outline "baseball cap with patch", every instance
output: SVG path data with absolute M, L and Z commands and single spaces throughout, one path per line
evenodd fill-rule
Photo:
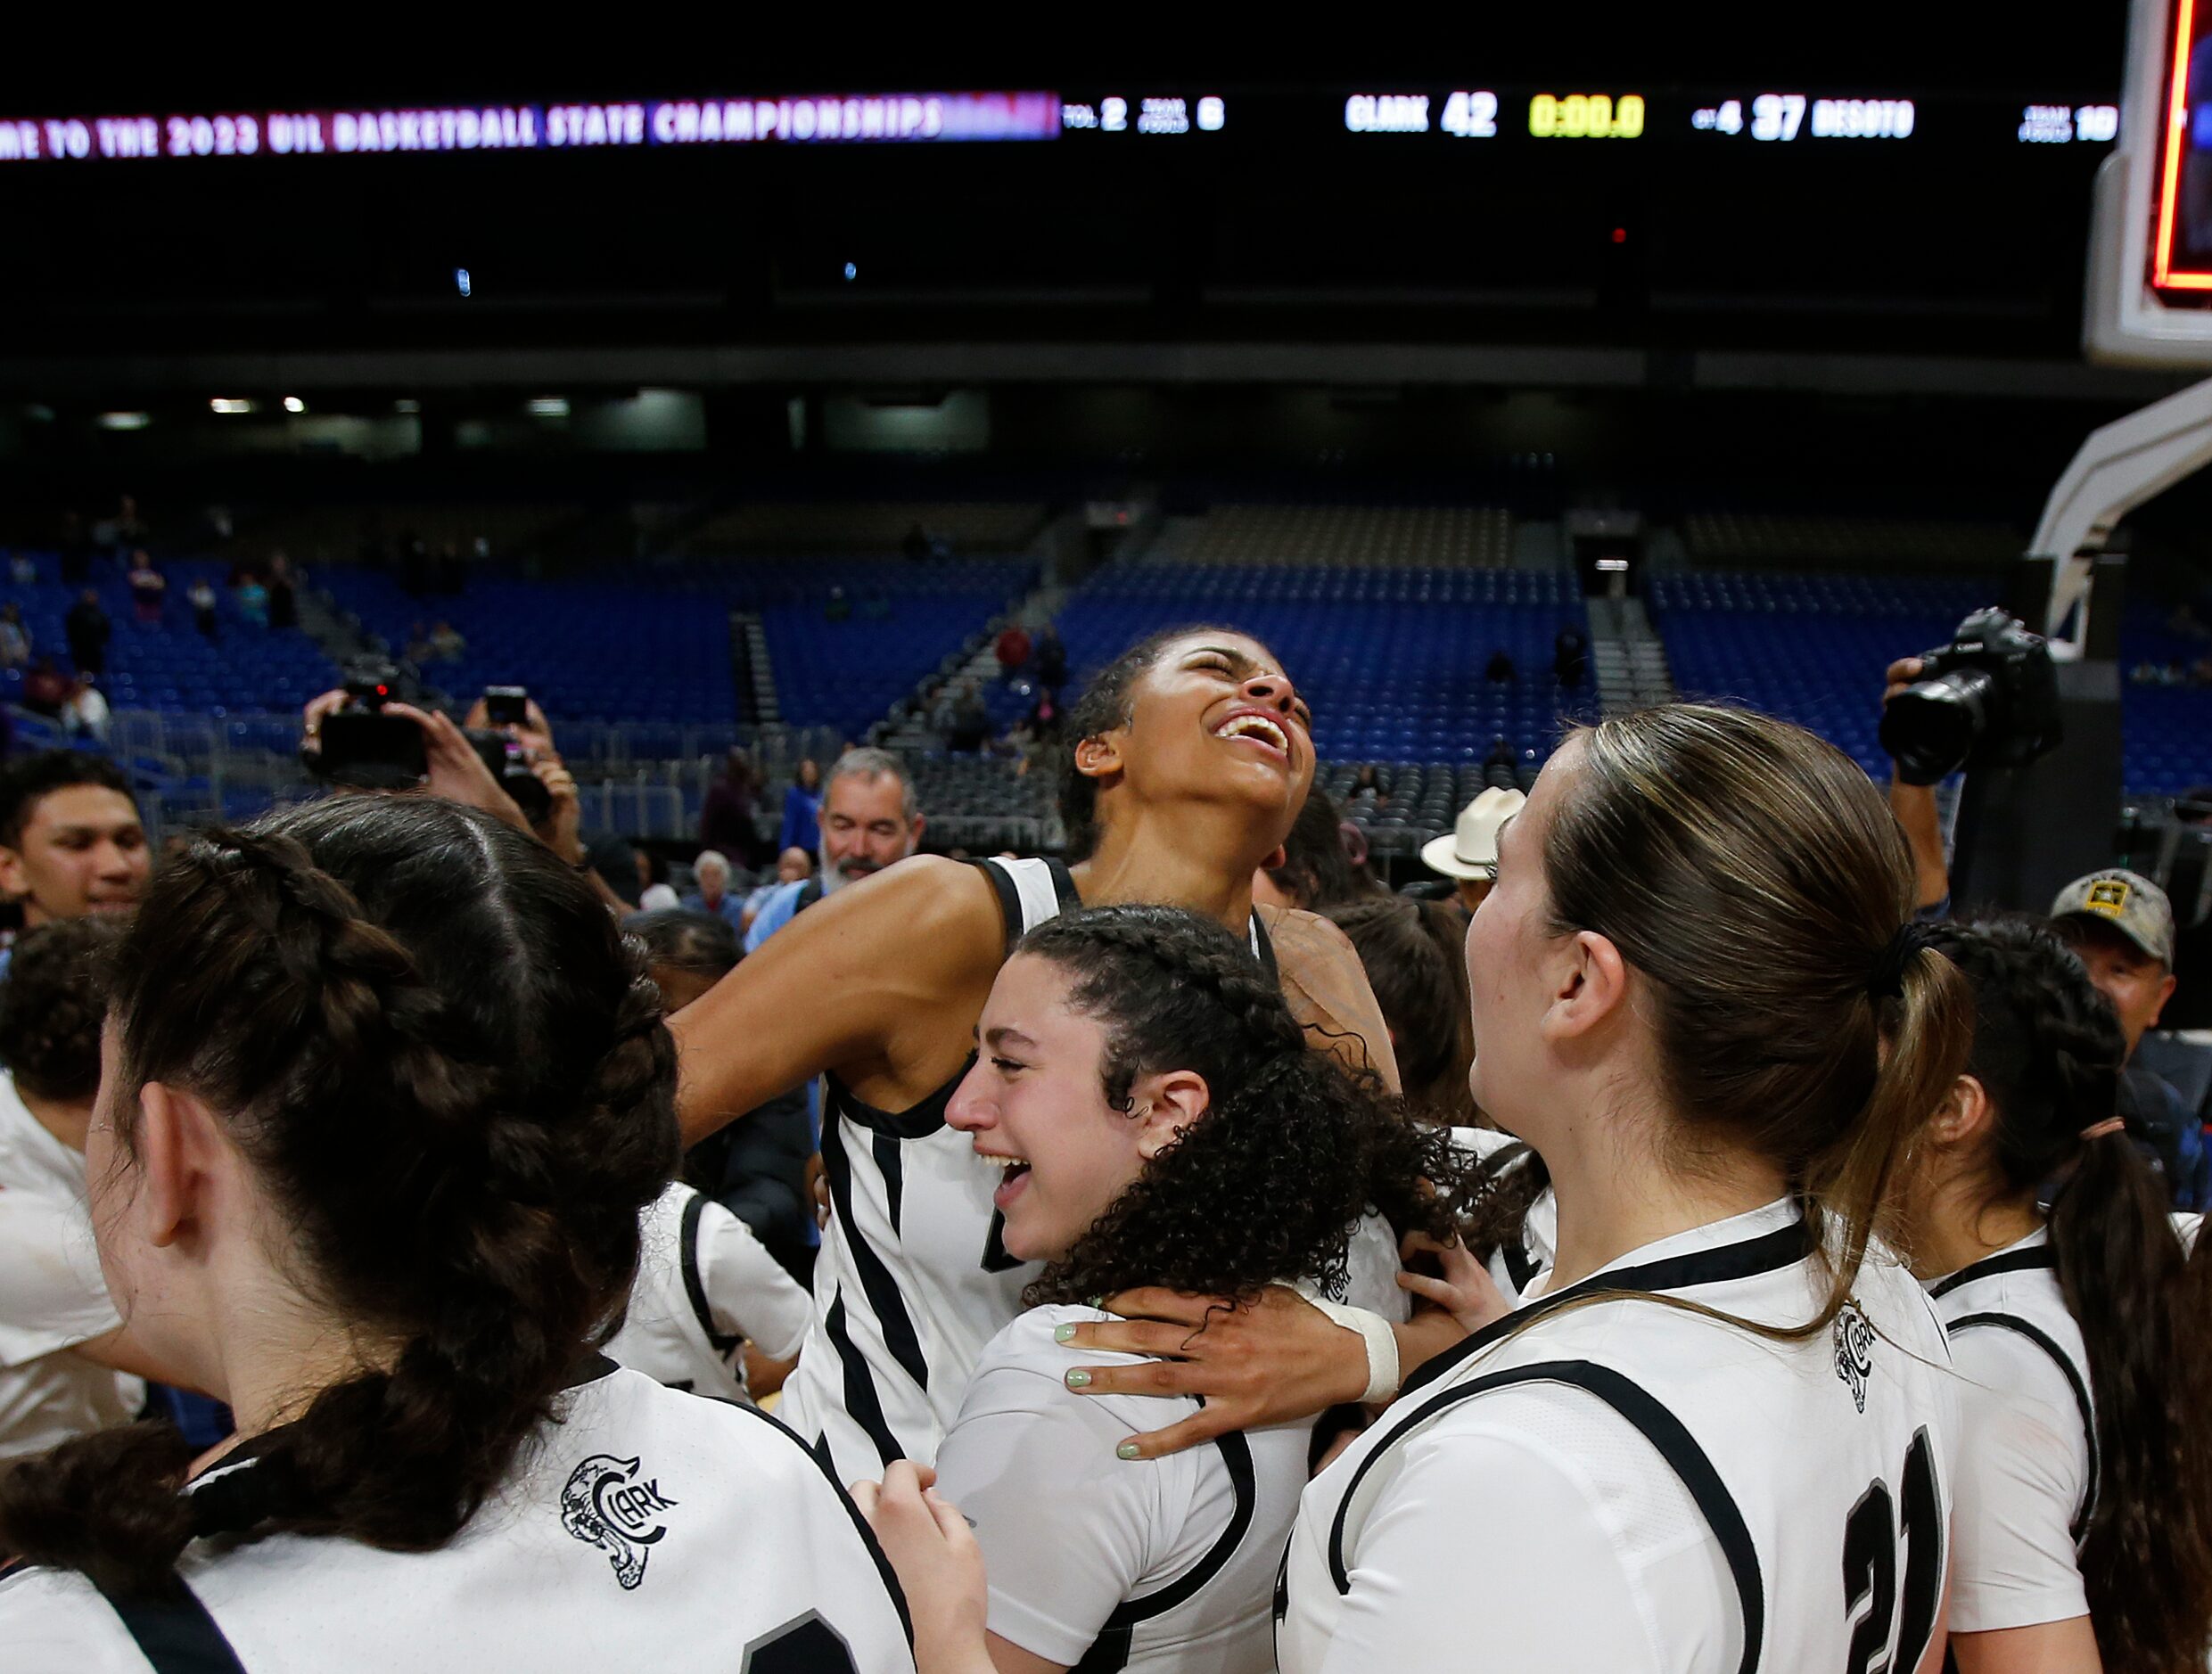
M 2080 877 L 2062 890 L 2052 904 L 2050 915 L 2053 920 L 2072 916 L 2103 919 L 2154 958 L 2170 966 L 2174 959 L 2175 927 L 2172 907 L 2165 891 L 2154 882 L 2131 870 L 2111 869 Z

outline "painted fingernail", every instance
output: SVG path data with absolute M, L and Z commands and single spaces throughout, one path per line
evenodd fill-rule
M 1073 1340 L 1078 1328 L 1073 1324 L 1063 1324 L 1055 1328 L 1054 1336 L 1056 1342 L 1065 1343 Z
M 1103 1305 L 1106 1299 L 1102 1294 L 1087 1299 L 1087 1306 L 1094 1309 L 1103 1310 Z
M 1087 1387 L 1092 1383 L 1092 1375 L 1089 1371 L 1080 1370 L 1072 1370 L 1065 1374 L 1065 1385 L 1073 1390 L 1080 1390 Z
M 1139 1449 L 1137 1443 L 1130 1441 L 1119 1445 L 1116 1449 L 1117 1458 L 1123 1461 L 1134 1461 L 1139 1457 Z

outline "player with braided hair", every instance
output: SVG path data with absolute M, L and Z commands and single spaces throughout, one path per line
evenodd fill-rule
M 1150 1463 L 1116 1462 L 1117 1439 L 1160 1422 L 1142 1395 L 1083 1400 L 1083 1351 L 1066 1345 L 1077 1324 L 1102 1317 L 1084 1299 L 1152 1284 L 1247 1301 L 1270 1284 L 1301 1284 L 1317 1296 L 1343 1283 L 1353 1224 L 1377 1209 L 1397 1232 L 1450 1239 L 1454 1156 L 1443 1130 L 1416 1125 L 1375 1081 L 1310 1051 L 1275 982 L 1223 926 L 1175 907 L 1126 906 L 1066 915 L 1027 933 L 999 976 L 980 1022 L 983 1054 L 951 1099 L 948 1120 L 1004 1178 L 997 1191 L 1008 1253 L 1045 1263 L 1024 1296 L 1032 1306 L 988 1344 L 938 1457 L 939 1489 L 974 1522 L 990 1571 L 989 1650 L 1001 1674 L 1074 1667 L 1238 1670 L 1271 1667 L 1269 1606 L 1277 1561 L 1307 1475 L 1311 1418 L 1228 1433 L 1205 1447 Z
M 2121 1129 L 2115 1105 L 2126 1046 L 2119 1022 L 2075 954 L 2037 922 L 2007 918 L 1935 929 L 1934 944 L 1965 973 L 1975 997 L 1975 1039 L 1966 1070 L 1945 1095 L 1907 1184 L 1905 1232 L 1916 1270 L 1930 1286 L 1964 1382 L 1952 1649 L 1962 1674 L 2051 1668 L 2200 1671 L 2212 1634 L 2212 1436 L 2203 1422 L 2212 1405 L 2212 1254 L 2186 1249 L 2159 1180 Z
M 651 1660 L 658 1645 L 734 1665 L 787 1631 L 810 1668 L 908 1667 L 902 1613 L 843 1495 L 788 1434 L 751 1410 L 677 1393 L 594 1352 L 618 1317 L 639 1258 L 639 1219 L 677 1163 L 673 1053 L 640 959 L 586 885 L 541 845 L 483 815 L 435 800 L 345 796 L 193 840 L 162 866 L 119 954 L 99 1102 L 88 1139 L 93 1218 L 102 1265 L 130 1331 L 236 1411 L 238 1440 L 196 1462 L 174 1432 L 147 1425 L 71 1441 L 0 1478 L 0 1549 L 35 1563 L 0 1583 L 0 1640 L 39 1667 L 265 1670 L 478 1669 L 486 1645 L 533 1669 L 596 1670 Z
M 872 1477 L 900 1458 L 928 1464 L 983 1345 L 1016 1315 L 1033 1271 L 1007 1249 L 991 1200 L 994 1180 L 945 1120 L 946 1105 L 974 1058 L 975 1022 L 1016 940 L 1066 907 L 1163 902 L 1204 914 L 1274 962 L 1284 997 L 1312 1041 L 1397 1085 L 1387 1031 L 1350 942 L 1312 914 L 1254 910 L 1253 874 L 1279 849 L 1311 785 L 1315 759 L 1306 703 L 1268 647 L 1230 628 L 1191 628 L 1147 637 L 1099 672 L 1074 710 L 1064 801 L 1072 865 L 1035 859 L 970 865 L 918 854 L 830 896 L 771 940 L 671 1022 L 682 1052 L 680 1109 L 689 1143 L 788 1087 L 825 1075 L 822 1153 L 833 1208 L 814 1276 L 816 1322 L 779 1410 L 849 1478 Z M 1363 1393 L 1386 1349 L 1410 1366 L 1451 1339 L 1406 1323 L 1388 1238 L 1365 1239 L 1355 1301 L 1395 1313 L 1397 1333 L 1377 1340 L 1340 1325 L 1280 1286 L 1219 1319 L 1197 1355 L 1145 1366 L 1100 1366 L 1097 1389 L 1140 1374 L 1168 1393 L 1206 1395 L 1204 1410 L 1139 1444 L 1148 1454 L 1196 1445 L 1223 1431 L 1313 1414 Z M 1219 1315 L 1212 1300 L 1152 1291 L 1115 1298 L 1117 1314 Z M 1158 1325 L 1171 1351 L 1190 1342 L 1187 1325 Z M 1117 1352 L 1147 1344 L 1089 1341 Z

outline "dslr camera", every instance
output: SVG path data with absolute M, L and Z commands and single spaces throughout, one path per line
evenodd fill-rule
M 2024 767 L 2054 748 L 2062 738 L 2056 676 L 2045 639 L 1999 608 L 1974 611 L 1961 622 L 1951 644 L 1921 652 L 1922 676 L 1888 703 L 1879 726 L 1879 742 L 1896 764 L 1901 781 L 1914 785 L 1933 785 L 1954 770 Z

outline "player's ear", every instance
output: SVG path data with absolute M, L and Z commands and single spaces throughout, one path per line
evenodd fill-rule
M 1122 749 L 1123 738 L 1122 729 L 1116 728 L 1078 741 L 1073 755 L 1073 764 L 1080 775 L 1094 779 L 1104 779 L 1119 773 L 1124 765 Z
M 1555 940 L 1542 964 L 1550 999 L 1539 1025 L 1543 1034 L 1556 1042 L 1586 1034 L 1618 1015 L 1626 1007 L 1630 979 L 1627 964 L 1612 940 L 1594 931 L 1583 931 Z
M 19 851 L 12 847 L 0 847 L 0 896 L 12 899 L 27 896 L 29 892 L 29 885 Z
M 1995 1119 L 1995 1108 L 1984 1085 L 1974 1076 L 1962 1074 L 1956 1079 L 1929 1122 L 1929 1136 L 1937 1144 L 1949 1148 L 1978 1143 L 1991 1129 Z
M 1137 1144 L 1139 1153 L 1147 1161 L 1172 1145 L 1183 1130 L 1204 1116 L 1211 1103 L 1210 1090 L 1203 1076 L 1193 1071 L 1160 1071 L 1141 1078 L 1131 1087 L 1130 1099 L 1138 1126 Z

